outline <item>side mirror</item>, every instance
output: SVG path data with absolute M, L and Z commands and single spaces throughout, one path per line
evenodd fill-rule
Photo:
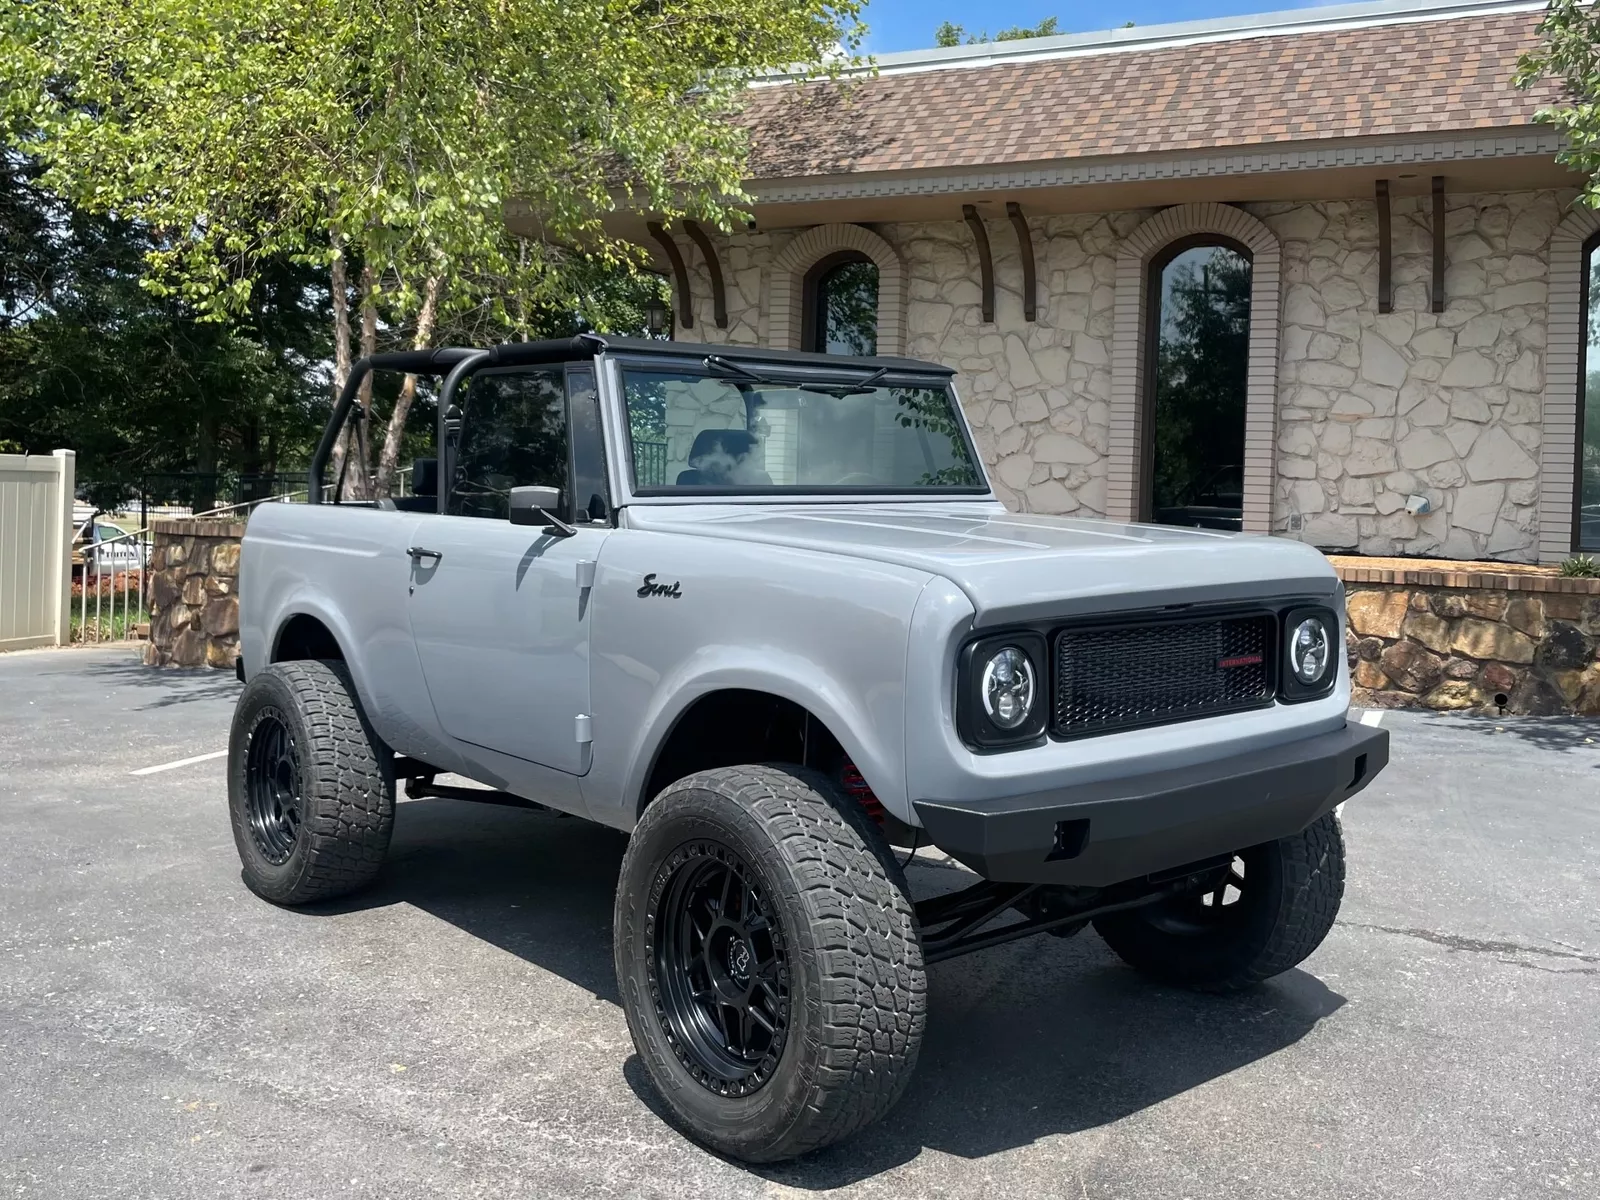
M 560 502 L 560 489 L 548 486 L 531 485 L 514 487 L 509 492 L 509 520 L 513 525 L 540 526 L 563 524 L 549 511 L 558 507 Z

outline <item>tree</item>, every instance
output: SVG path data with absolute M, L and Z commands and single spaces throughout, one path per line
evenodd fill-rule
M 286 461 L 302 461 L 322 423 L 316 401 L 324 386 L 320 364 L 327 355 L 327 298 L 308 269 L 283 262 L 265 264 L 247 311 L 228 323 L 202 322 L 176 298 L 154 296 L 140 285 L 149 236 L 129 221 L 76 211 L 36 185 L 36 167 L 16 155 L 0 157 L 0 432 L 0 440 L 29 453 L 70 445 L 78 451 L 78 477 L 91 501 L 107 508 L 128 498 L 149 475 L 199 472 L 193 503 L 206 508 L 217 472 L 271 473 Z
M 1518 88 L 1529 89 L 1541 84 L 1561 98 L 1560 102 L 1540 108 L 1534 119 L 1557 127 L 1566 135 L 1567 145 L 1556 158 L 1583 174 L 1587 182 L 1580 202 L 1600 209 L 1600 98 L 1600 10 L 1575 0 L 1552 0 L 1538 29 L 1540 47 L 1521 55 L 1513 81 Z
M 728 117 L 750 75 L 779 64 L 833 62 L 859 43 L 858 0 L 756 0 L 731 8 L 710 0 L 456 0 L 353 0 L 337 5 L 290 0 L 30 0 L 0 14 L 0 80 L 17 147 L 45 165 L 44 183 L 91 213 L 118 213 L 153 233 L 145 258 L 147 287 L 218 320 L 246 311 L 265 264 L 283 260 L 313 264 L 325 273 L 331 306 L 334 389 L 345 383 L 354 339 L 369 353 L 385 329 L 409 328 L 413 345 L 425 346 L 458 315 L 487 308 L 501 325 L 522 330 L 530 308 L 579 308 L 577 286 L 586 271 L 636 264 L 636 251 L 606 229 L 605 217 L 619 206 L 728 225 L 740 201 L 745 134 Z M 399 392 L 388 426 L 402 426 L 415 381 Z M 514 206 L 534 235 L 511 237 L 505 219 Z M 380 473 L 391 469 L 399 441 L 390 433 L 378 461 Z M 371 449 L 359 441 L 349 448 L 367 464 Z
M 1001 30 L 991 38 L 987 31 L 968 36 L 963 26 L 947 21 L 941 24 L 935 32 L 936 45 L 940 47 L 953 47 L 965 44 L 977 44 L 1053 36 L 1059 33 L 1058 18 L 1051 16 L 1041 21 L 1037 26 L 1030 27 L 1016 26 Z

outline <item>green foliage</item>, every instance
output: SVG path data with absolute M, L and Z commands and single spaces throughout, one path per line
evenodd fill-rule
M 827 328 L 818 332 L 820 342 L 828 354 L 876 355 L 879 289 L 878 268 L 871 262 L 851 261 L 834 268 L 818 283 L 824 290 L 824 317 Z
M 89 214 L 64 204 L 37 185 L 37 167 L 12 154 L 0 160 L 0 434 L 0 442 L 32 454 L 73 447 L 79 484 L 91 502 L 108 506 L 130 496 L 144 475 L 194 471 L 264 472 L 302 461 L 321 424 L 324 390 L 319 364 L 327 358 L 327 297 L 312 272 L 281 261 L 263 264 L 247 310 L 231 323 L 202 322 L 176 298 L 154 295 L 139 285 L 151 237 L 133 222 Z
M 951 462 L 940 468 L 931 468 L 919 476 L 919 486 L 938 487 L 975 486 L 981 482 L 977 469 L 968 450 L 965 437 L 953 411 L 954 397 L 943 389 L 917 388 L 896 388 L 891 391 L 899 410 L 894 416 L 902 427 L 935 434 L 947 440 Z M 924 454 L 930 454 L 925 441 Z
M 1576 555 L 1561 563 L 1558 571 L 1559 575 L 1567 577 L 1590 578 L 1600 578 L 1600 561 L 1589 555 Z
M 1573 0 L 1552 0 L 1538 28 L 1540 46 L 1520 56 L 1514 79 L 1515 86 L 1526 89 L 1549 81 L 1559 85 L 1562 102 L 1539 109 L 1535 120 L 1555 126 L 1566 136 L 1567 145 L 1556 157 L 1588 179 L 1581 200 L 1590 207 L 1600 207 L 1600 78 L 1600 8 Z
M 743 132 L 727 118 L 750 74 L 779 64 L 818 63 L 859 42 L 856 0 L 760 0 L 731 8 L 708 0 L 657 0 L 644 6 L 608 0 L 354 0 L 338 5 L 291 0 L 37 0 L 9 6 L 0 21 L 0 53 L 14 126 L 29 129 L 25 147 L 47 164 L 46 183 L 90 211 L 119 213 L 163 234 L 147 253 L 150 287 L 215 317 L 244 310 L 260 264 L 284 255 L 325 264 L 346 245 L 375 270 L 385 303 L 403 315 L 421 308 L 424 279 L 443 275 L 450 304 L 493 307 L 499 320 L 515 325 L 519 314 L 504 298 L 558 299 L 575 247 L 606 265 L 629 260 L 634 252 L 602 225 L 618 203 L 671 217 L 690 214 L 725 223 L 742 195 Z
M 963 26 L 947 21 L 941 24 L 935 32 L 935 44 L 939 47 L 953 47 L 965 44 L 970 45 L 1053 36 L 1060 32 L 1058 18 L 1053 16 L 1044 19 L 1036 26 L 1031 27 L 1015 26 L 1000 30 L 991 37 L 986 30 L 969 36 Z
M 745 134 L 730 118 L 751 75 L 775 66 L 843 67 L 860 40 L 859 0 L 753 0 L 733 8 L 710 0 L 449 0 L 351 0 L 339 5 L 292 0 L 36 0 L 0 6 L 0 136 L 38 168 L 40 184 L 82 214 L 118 220 L 141 237 L 142 287 L 170 318 L 216 321 L 218 344 L 183 348 L 213 369 L 189 372 L 196 394 L 232 394 L 267 368 L 247 362 L 260 300 L 272 271 L 314 268 L 336 333 L 309 362 L 333 361 L 333 385 L 343 382 L 350 351 L 350 279 L 362 314 L 363 347 L 533 336 L 570 325 L 640 329 L 643 298 L 657 284 L 632 277 L 639 253 L 604 223 L 620 207 L 729 225 L 741 203 Z M 415 381 L 395 391 L 378 478 L 381 487 L 400 445 Z M 69 362 L 76 347 L 43 344 L 43 325 L 13 351 L 36 363 Z M 114 407 L 123 387 L 100 391 Z

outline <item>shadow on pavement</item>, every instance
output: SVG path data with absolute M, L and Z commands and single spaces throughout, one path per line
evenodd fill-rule
M 232 672 L 207 668 L 165 668 L 144 666 L 131 652 L 128 660 L 92 661 L 78 664 L 78 670 L 87 678 L 115 686 L 128 686 L 143 689 L 156 694 L 149 703 L 136 706 L 136 711 L 148 711 L 201 701 L 233 698 L 241 688 Z
M 1293 971 L 1251 993 L 1229 997 L 1199 995 L 1146 984 L 1116 961 L 1099 939 L 1088 932 L 1068 941 L 1043 936 L 936 966 L 931 973 L 929 1026 L 917 1072 L 903 1101 L 886 1119 L 849 1142 L 794 1163 L 759 1169 L 761 1177 L 790 1186 L 821 1190 L 861 1180 L 916 1157 L 926 1147 L 964 1158 L 979 1158 L 1047 1137 L 1106 1125 L 1260 1060 L 1298 1041 L 1345 1001 L 1305 972 Z M 331 914 L 406 902 L 616 1004 L 618 1000 L 611 957 L 611 910 L 625 839 L 622 834 L 585 821 L 436 799 L 402 803 L 385 872 L 373 888 L 349 900 L 299 911 Z M 635 1055 L 620 1070 L 643 1103 L 662 1114 Z
M 1433 712 L 1426 710 L 1406 710 L 1404 719 L 1411 729 L 1438 734 L 1465 733 L 1494 738 L 1511 738 L 1536 748 L 1566 753 L 1576 750 L 1600 751 L 1600 717 L 1547 717 L 1513 716 L 1495 717 Z M 1405 728 L 1390 720 L 1391 728 Z

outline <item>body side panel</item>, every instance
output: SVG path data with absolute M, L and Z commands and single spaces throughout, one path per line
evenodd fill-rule
M 701 696 L 729 687 L 769 692 L 806 707 L 835 735 L 884 805 L 899 816 L 911 816 L 904 781 L 904 683 L 910 618 L 928 574 L 906 568 L 816 552 L 623 529 L 608 539 L 593 590 L 597 633 L 591 656 L 594 748 L 593 766 L 581 785 L 593 817 L 622 828 L 632 827 L 658 750 L 682 714 Z M 678 594 L 639 594 L 646 577 Z
M 274 639 L 295 614 L 315 617 L 333 633 L 343 651 L 362 705 L 375 730 L 391 748 L 441 769 L 571 812 L 584 812 L 576 781 L 567 773 L 486 751 L 471 756 L 440 727 L 426 687 L 410 626 L 408 607 L 411 560 L 405 549 L 417 515 L 353 505 L 261 505 L 252 516 L 241 548 L 241 643 L 247 677 L 270 663 Z
M 240 623 L 247 678 L 270 663 L 277 638 L 291 617 L 302 614 L 319 619 L 338 639 L 365 710 L 375 729 L 391 747 L 449 770 L 459 765 L 435 718 L 422 675 L 406 610 L 409 568 L 406 543 L 415 515 L 348 505 L 265 504 L 253 512 L 242 544 Z

